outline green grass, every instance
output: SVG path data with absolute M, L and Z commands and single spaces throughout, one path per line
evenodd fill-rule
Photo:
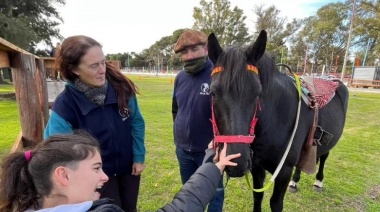
M 13 84 L 0 84 L 0 94 L 3 93 L 9 93 L 14 92 L 14 88 Z
M 380 94 L 351 92 L 345 130 L 343 136 L 338 144 L 332 151 L 326 163 L 324 189 L 323 193 L 317 193 L 312 190 L 312 186 L 315 176 L 303 174 L 299 186 L 300 192 L 293 194 L 287 192 L 284 203 L 284 211 L 345 211 L 349 212 L 362 211 L 380 211 L 380 159 L 378 152 L 380 145 L 378 137 L 380 133 L 379 111 L 380 107 Z M 147 152 L 146 161 L 147 167 L 142 176 L 138 206 L 140 211 L 154 211 L 170 201 L 181 186 L 178 164 L 175 154 L 172 132 L 171 101 L 173 86 L 172 81 L 174 77 L 142 77 L 131 75 L 130 77 L 140 89 L 140 94 L 138 98 L 142 113 L 146 122 L 146 144 Z M 252 193 L 243 178 L 229 180 L 226 192 L 224 211 L 239 212 L 252 211 Z M 1 149 L 10 148 L 20 130 L 18 120 L 17 104 L 13 101 L 0 101 Z M 269 200 L 273 187 L 264 193 L 263 211 L 270 211 Z
M 17 105 L 16 101 L 12 100 L 0 100 L 0 135 L 0 158 L 4 155 L 8 153 L 21 129 L 20 125 L 20 121 L 18 111 Z

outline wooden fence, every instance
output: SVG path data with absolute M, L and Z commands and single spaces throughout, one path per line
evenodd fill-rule
M 44 63 L 44 59 L 38 57 L 28 52 L 1 38 L 0 39 L 0 67 L 7 67 L 11 68 L 15 90 L 15 95 L 18 106 L 21 129 L 21 131 L 13 146 L 12 151 L 16 151 L 25 148 L 30 148 L 43 140 L 43 131 L 49 118 L 47 86 L 46 79 L 46 73 Z

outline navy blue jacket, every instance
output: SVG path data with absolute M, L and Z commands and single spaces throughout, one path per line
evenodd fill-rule
M 208 59 L 202 71 L 195 75 L 191 75 L 183 71 L 179 72 L 175 79 L 174 86 L 172 109 L 174 123 L 174 127 L 173 131 L 174 135 L 174 141 L 177 147 L 187 151 L 196 152 L 204 152 L 208 144 L 213 138 L 213 134 L 211 120 L 211 98 L 210 94 L 211 74 L 213 65 L 210 59 Z
M 122 117 L 119 112 L 116 94 L 116 92 L 110 83 L 108 86 L 106 97 L 103 107 L 89 101 L 85 95 L 74 87 L 69 83 L 56 99 L 52 108 L 52 113 L 45 131 L 44 138 L 55 134 L 70 133 L 76 129 L 84 129 L 94 136 L 99 141 L 104 172 L 109 176 L 119 174 L 132 173 L 132 166 L 133 162 L 139 162 L 143 163 L 145 159 L 145 145 L 144 147 L 145 124 L 141 114 L 135 97 L 130 98 L 128 104 L 130 108 L 128 116 Z

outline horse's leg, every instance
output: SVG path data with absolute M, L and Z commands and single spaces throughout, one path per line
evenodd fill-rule
M 257 189 L 263 188 L 264 185 L 263 185 L 265 177 L 265 170 L 259 165 L 252 165 L 251 173 L 253 178 L 253 186 L 256 190 Z M 264 195 L 264 193 L 262 192 L 253 192 L 253 203 L 254 201 L 253 207 L 253 211 L 256 212 L 261 212 L 262 210 L 262 202 Z
M 318 172 L 316 175 L 316 180 L 313 187 L 315 191 L 320 192 L 322 192 L 323 184 L 324 172 L 323 174 L 324 168 L 324 166 L 327 159 L 329 155 L 329 152 L 326 153 L 320 156 L 320 158 Z
M 298 188 L 298 183 L 300 180 L 301 174 L 301 170 L 296 168 L 291 180 L 288 186 L 288 191 L 292 193 L 293 193 L 297 192 Z
M 283 202 L 284 198 L 288 185 L 289 182 L 291 178 L 293 168 L 288 166 L 283 166 L 279 174 L 276 178 L 275 180 L 273 192 L 270 202 L 271 211 L 274 212 L 279 212 L 283 211 Z

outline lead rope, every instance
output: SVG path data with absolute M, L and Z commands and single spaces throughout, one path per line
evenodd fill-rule
M 298 93 L 298 104 L 296 120 L 294 128 L 289 142 L 285 152 L 278 166 L 275 171 L 270 180 L 264 187 L 259 189 L 255 189 L 251 186 L 250 181 L 248 177 L 248 171 L 245 175 L 245 176 L 247 183 L 251 189 L 255 192 L 263 192 L 270 188 L 281 169 L 288 154 L 293 141 L 294 136 L 297 129 L 299 120 L 301 104 L 301 88 L 299 76 L 294 73 L 293 73 L 296 82 Z

